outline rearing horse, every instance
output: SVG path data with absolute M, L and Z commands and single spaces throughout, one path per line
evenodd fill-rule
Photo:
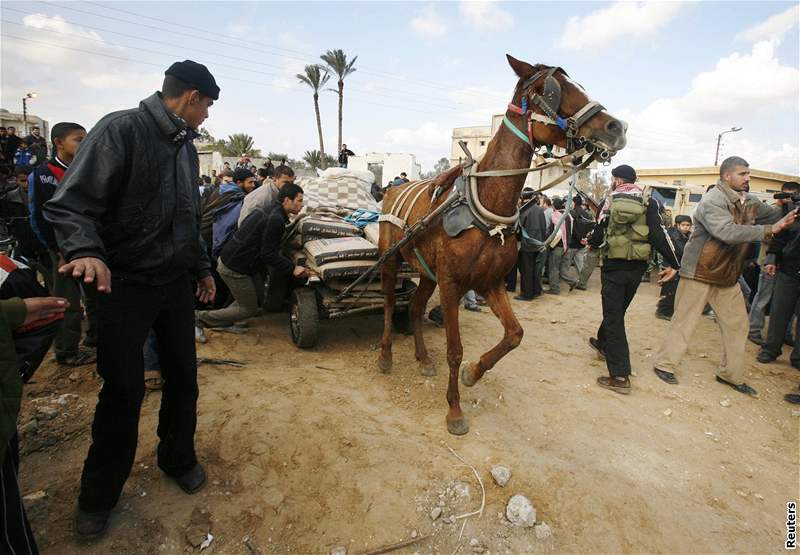
M 451 238 L 438 221 L 400 250 L 399 254 L 388 259 L 382 269 L 382 290 L 385 297 L 384 328 L 378 365 L 382 372 L 390 372 L 392 364 L 392 317 L 395 304 L 394 288 L 400 256 L 420 273 L 420 283 L 409 306 L 415 341 L 415 354 L 424 375 L 435 375 L 436 369 L 425 346 L 422 331 L 422 318 L 426 305 L 438 282 L 447 340 L 447 360 L 449 368 L 447 430 L 458 436 L 469 432 L 468 423 L 461 410 L 458 381 L 460 368 L 464 386 L 472 386 L 505 355 L 520 344 L 523 330 L 512 309 L 504 284 L 504 278 L 517 260 L 517 242 L 513 234 L 506 238 L 496 230 L 490 234 L 474 226 Z M 608 114 L 559 68 L 529 64 L 507 55 L 509 64 L 519 78 L 504 121 L 489 144 L 477 171 L 529 168 L 536 148 L 541 145 L 557 145 L 571 152 L 584 145 L 610 156 L 625 146 L 626 124 Z M 432 181 L 414 182 L 389 189 L 384 200 L 380 229 L 380 252 L 385 252 L 402 238 L 407 226 L 412 226 L 440 206 L 463 170 L 460 166 L 449 170 Z M 458 324 L 460 298 L 471 289 L 484 296 L 489 306 L 505 329 L 501 341 L 474 363 L 462 362 L 463 349 Z M 478 177 L 476 205 L 502 222 L 507 222 L 517 214 L 517 200 L 526 179 L 523 175 Z

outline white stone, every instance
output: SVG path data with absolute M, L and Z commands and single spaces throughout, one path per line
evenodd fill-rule
M 506 517 L 513 525 L 523 527 L 533 527 L 536 520 L 536 512 L 534 507 L 528 499 L 524 495 L 516 494 L 509 501 L 506 508 Z
M 430 511 L 430 517 L 432 521 L 436 521 L 441 515 L 443 511 L 440 507 L 436 507 Z
M 347 553 L 347 548 L 343 546 L 340 546 L 335 548 L 330 551 L 330 555 L 346 555 Z
M 546 539 L 552 535 L 552 531 L 550 527 L 545 523 L 541 523 L 534 526 L 534 531 L 537 539 Z
M 417 530 L 412 530 L 411 534 L 411 538 L 414 539 L 418 537 L 418 533 Z
M 470 485 L 460 481 L 454 483 L 453 489 L 454 493 L 459 497 L 466 498 L 470 497 Z
M 731 406 L 731 404 L 730 400 L 726 398 L 726 399 L 721 400 L 719 403 L 722 407 L 726 407 L 726 408 Z
M 672 410 L 668 408 L 669 409 L 664 410 L 663 413 L 666 416 L 671 416 L 672 412 Z
M 491 474 L 494 480 L 500 487 L 504 487 L 510 479 L 511 475 L 511 470 L 507 467 L 498 465 L 491 468 Z

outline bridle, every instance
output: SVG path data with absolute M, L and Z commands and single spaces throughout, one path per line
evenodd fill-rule
M 579 135 L 579 130 L 586 122 L 606 108 L 596 101 L 589 101 L 573 115 L 564 118 L 557 113 L 561 105 L 562 91 L 561 85 L 553 75 L 560 70 L 565 76 L 569 76 L 561 67 L 552 67 L 538 71 L 523 82 L 521 107 L 509 102 L 508 110 L 527 119 L 527 136 L 505 114 L 503 122 L 514 134 L 529 145 L 535 153 L 542 144 L 535 140 L 533 132 L 534 122 L 557 126 L 566 133 L 568 154 L 580 148 L 585 148 L 590 152 L 595 152 L 601 160 L 606 161 L 612 157 L 612 152 L 593 143 L 585 137 Z M 533 85 L 544 76 L 544 86 L 541 94 L 533 90 Z M 535 107 L 544 113 L 534 112 Z

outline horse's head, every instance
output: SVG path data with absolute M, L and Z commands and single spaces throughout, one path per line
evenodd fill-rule
M 558 145 L 571 152 L 583 146 L 598 153 L 598 157 L 603 160 L 608 159 L 625 146 L 627 124 L 607 113 L 602 105 L 591 100 L 582 87 L 570 79 L 562 68 L 539 65 L 532 66 L 507 54 L 508 62 L 519 78 L 513 101 L 509 106 L 509 113 L 523 116 L 531 126 L 530 130 L 534 143 Z

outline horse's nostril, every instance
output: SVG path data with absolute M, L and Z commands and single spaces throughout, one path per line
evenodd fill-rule
M 620 135 L 624 132 L 624 128 L 620 122 L 616 120 L 609 120 L 606 124 L 605 128 L 608 133 L 615 135 Z

